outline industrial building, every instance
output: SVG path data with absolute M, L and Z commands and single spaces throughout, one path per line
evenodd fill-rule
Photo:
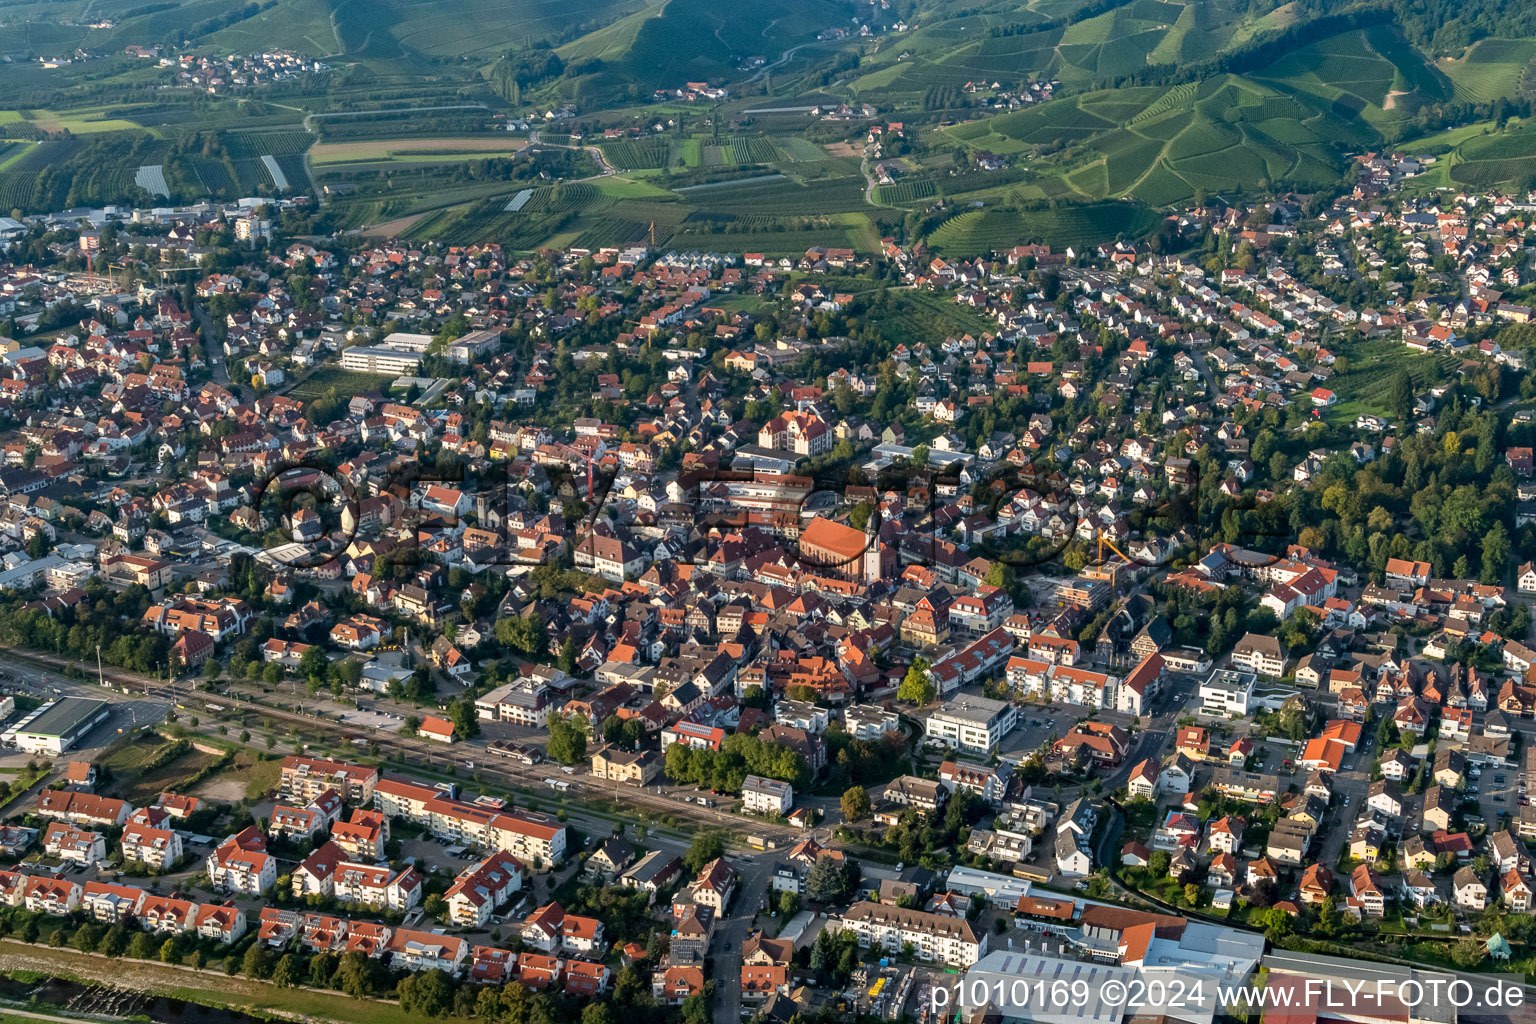
M 87 698 L 66 697 L 44 704 L 2 734 L 20 750 L 30 753 L 42 753 L 56 756 L 71 748 L 96 726 L 110 718 L 110 705 L 105 701 Z

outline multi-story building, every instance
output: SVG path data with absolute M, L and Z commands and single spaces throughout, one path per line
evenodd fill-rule
M 452 799 L 434 787 L 388 778 L 378 783 L 374 790 L 375 808 L 390 817 L 400 817 L 425 827 L 437 836 L 475 845 L 485 850 L 498 850 L 511 853 L 525 864 L 552 864 L 565 856 L 567 837 L 566 828 L 553 816 L 520 809 L 502 810 Z
M 1014 729 L 1017 719 L 1016 709 L 1012 703 L 978 696 L 965 695 L 947 702 L 930 716 L 925 727 L 925 742 L 931 745 L 944 745 L 985 757 L 995 751 L 1005 736 Z
M 648 784 L 661 772 L 662 765 L 660 756 L 653 750 L 633 752 L 606 746 L 591 757 L 592 776 L 597 779 L 641 786 Z
M 59 822 L 50 823 L 44 833 L 43 849 L 47 855 L 85 867 L 105 859 L 105 839 L 101 834 Z
M 456 926 L 477 928 L 484 927 L 490 919 L 495 908 L 508 900 L 522 887 L 523 875 L 522 864 L 509 854 L 497 852 L 462 872 L 445 894 L 450 918 Z
M 80 908 L 94 920 L 105 923 L 114 924 L 139 916 L 148 894 L 142 888 L 96 881 L 84 883 Z
M 383 857 L 385 845 L 389 839 L 388 818 L 378 811 L 358 808 L 353 810 L 347 821 L 335 823 L 331 829 L 330 838 L 348 857 L 366 861 L 376 861 Z
M 398 968 L 414 971 L 439 969 L 452 976 L 458 973 L 468 955 L 469 945 L 463 938 L 437 933 L 401 928 L 390 933 L 382 949 L 391 955 L 391 963 Z
M 77 791 L 45 789 L 38 797 L 37 812 L 40 817 L 57 819 L 79 825 L 89 825 L 108 828 L 124 825 L 133 809 L 126 801 Z
M 842 713 L 844 729 L 855 739 L 864 740 L 877 740 L 889 732 L 900 732 L 900 717 L 894 712 L 875 705 L 856 704 L 844 708 Z
M 996 804 L 1005 797 L 1012 772 L 1006 761 L 994 767 L 963 761 L 945 761 L 941 764 L 939 774 L 940 780 L 949 790 L 964 789 L 980 797 L 989 803 Z
M 1201 713 L 1212 716 L 1226 717 L 1231 716 L 1246 716 L 1250 711 L 1256 678 L 1254 673 L 1223 669 L 1214 672 L 1199 686 L 1198 696 L 1201 702 Z
M 862 900 L 850 907 L 840 918 L 840 927 L 854 931 L 861 946 L 874 946 L 896 953 L 909 944 L 920 959 L 958 967 L 970 967 L 987 951 L 988 937 L 985 931 L 978 932 L 966 918 L 931 913 Z
M 414 868 L 409 866 L 398 872 L 389 867 L 343 861 L 335 869 L 332 880 L 334 898 L 339 902 L 363 905 L 375 910 L 408 911 L 420 901 L 423 887 L 423 878 Z
M 1244 667 L 1257 674 L 1269 677 L 1278 678 L 1284 675 L 1287 659 L 1283 646 L 1276 637 L 1249 633 L 1244 636 L 1234 648 L 1232 655 L 1233 663 Z
M 365 804 L 372 800 L 375 785 L 380 781 L 379 769 L 348 762 L 296 756 L 285 757 L 281 769 L 281 792 L 287 797 L 304 805 L 315 799 L 328 789 L 335 789 L 348 804 Z
M 542 728 L 547 724 L 549 709 L 549 688 L 536 680 L 528 679 L 504 684 L 477 698 L 475 702 L 478 717 L 484 720 L 503 721 L 534 728 Z
M 209 855 L 206 864 L 209 881 L 215 890 L 259 895 L 274 884 L 276 879 L 276 861 L 267 851 L 266 837 L 251 825 L 240 832 L 230 836 Z
M 138 863 L 153 871 L 169 871 L 183 855 L 184 849 L 180 834 L 176 830 L 131 820 L 122 833 L 121 844 L 124 860 Z
M 776 815 L 787 814 L 793 804 L 794 795 L 792 787 L 788 782 L 750 775 L 744 780 L 742 789 L 743 811 L 750 813 Z

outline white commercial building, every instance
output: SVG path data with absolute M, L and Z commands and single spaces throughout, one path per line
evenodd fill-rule
M 1256 678 L 1254 673 L 1225 669 L 1214 671 L 1201 685 L 1198 692 L 1202 714 L 1225 717 L 1233 715 L 1244 716 L 1250 713 Z
M 931 745 L 946 745 L 985 757 L 997 749 L 1003 738 L 1014 729 L 1017 721 L 1016 709 L 1010 702 L 969 695 L 962 695 L 944 704 L 930 716 L 925 727 L 925 742 Z

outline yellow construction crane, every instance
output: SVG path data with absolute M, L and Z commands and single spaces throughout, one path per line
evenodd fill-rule
M 1107 539 L 1103 530 L 1098 530 L 1098 547 L 1097 560 L 1098 564 L 1104 564 L 1103 551 L 1106 545 L 1116 554 L 1120 556 L 1128 565 L 1133 561 L 1111 541 Z

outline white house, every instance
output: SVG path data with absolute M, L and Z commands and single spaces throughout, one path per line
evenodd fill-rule
M 749 774 L 744 781 L 742 789 L 743 810 L 749 813 L 772 815 L 786 815 L 793 805 L 794 794 L 790 783 Z

